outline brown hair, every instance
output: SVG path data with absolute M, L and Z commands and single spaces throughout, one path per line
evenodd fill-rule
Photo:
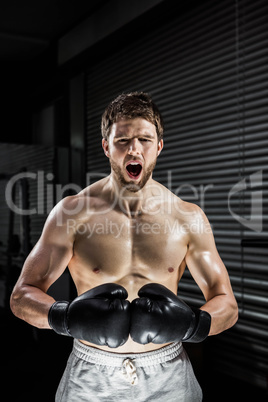
M 131 92 L 121 94 L 110 103 L 105 110 L 102 116 L 101 126 L 101 130 L 103 138 L 107 140 L 109 136 L 111 126 L 115 123 L 122 119 L 132 119 L 140 117 L 146 120 L 155 125 L 157 135 L 159 142 L 163 137 L 163 122 L 162 117 L 157 107 L 152 100 L 149 94 L 142 92 Z

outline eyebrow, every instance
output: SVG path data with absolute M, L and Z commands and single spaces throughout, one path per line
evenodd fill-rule
M 134 136 L 135 137 L 141 137 L 153 139 L 154 137 L 155 136 L 147 132 L 143 133 L 141 133 Z M 124 132 L 117 132 L 119 133 L 115 134 L 115 138 L 125 137 L 124 138 L 130 137 L 129 135 Z

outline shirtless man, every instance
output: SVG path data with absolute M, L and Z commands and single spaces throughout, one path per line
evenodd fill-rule
M 152 174 L 157 158 L 163 147 L 163 128 L 161 115 L 149 96 L 144 93 L 135 92 L 121 95 L 106 108 L 102 118 L 103 149 L 110 162 L 112 174 L 86 188 L 77 195 L 64 198 L 50 213 L 40 239 L 26 260 L 21 274 L 11 296 L 11 309 L 16 316 L 39 328 L 53 328 L 57 333 L 75 338 L 74 347 L 56 395 L 56 401 L 117 401 L 119 397 L 123 401 L 202 401 L 202 393 L 181 342 L 200 342 L 208 336 L 217 334 L 233 326 L 237 319 L 238 311 L 226 268 L 218 254 L 209 222 L 202 210 L 198 206 L 183 201 L 153 179 Z M 192 309 L 177 296 L 177 287 L 186 265 L 203 293 L 206 303 L 199 309 Z M 65 270 L 67 265 L 77 289 L 78 297 L 72 302 L 56 301 L 46 292 Z

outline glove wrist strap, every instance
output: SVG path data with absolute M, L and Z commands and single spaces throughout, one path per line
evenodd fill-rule
M 71 335 L 68 330 L 67 321 L 67 312 L 69 304 L 69 302 L 65 301 L 56 301 L 51 307 L 48 314 L 48 322 L 51 328 L 57 333 L 61 335 L 71 336 Z
M 190 336 L 187 334 L 186 338 L 182 339 L 183 342 L 188 342 L 197 343 L 201 342 L 206 339 L 209 333 L 211 325 L 211 317 L 209 313 L 203 310 L 197 309 L 193 309 L 196 317 L 196 323 L 194 328 Z

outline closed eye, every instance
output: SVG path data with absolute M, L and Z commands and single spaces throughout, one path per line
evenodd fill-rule
M 149 138 L 141 138 L 140 141 L 144 142 L 148 142 L 153 141 Z
M 121 144 L 123 144 L 129 142 L 129 139 L 127 138 L 121 138 L 117 139 L 117 142 Z M 148 142 L 153 141 L 149 138 L 139 138 L 139 141 L 142 142 Z

